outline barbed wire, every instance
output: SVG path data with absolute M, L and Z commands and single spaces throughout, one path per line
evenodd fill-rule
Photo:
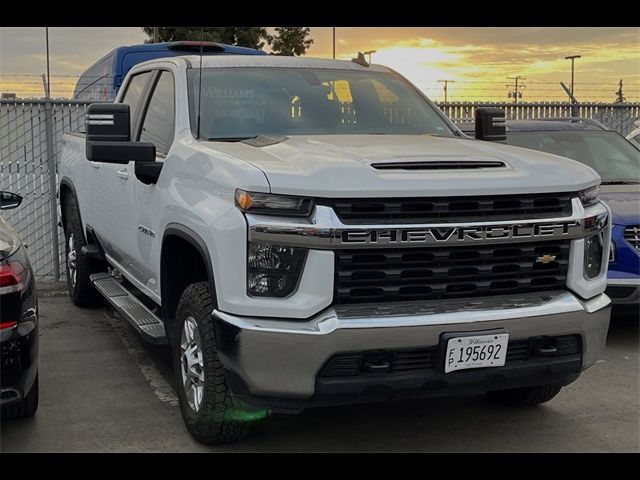
M 67 74 L 62 74 L 58 75 L 51 75 L 51 78 L 78 78 L 82 77 L 89 78 L 113 78 L 113 75 L 89 75 L 77 74 L 73 75 Z M 508 81 L 506 80 L 455 80 L 451 83 L 464 83 L 487 84 L 498 84 L 505 83 Z M 0 77 L 34 77 L 41 78 L 42 74 L 14 74 L 0 73 Z M 608 85 L 617 84 L 617 82 L 575 82 L 574 85 Z M 552 85 L 558 85 L 558 82 L 554 81 L 543 81 L 527 80 L 525 84 Z M 623 85 L 636 86 L 640 86 L 640 83 L 630 82 Z

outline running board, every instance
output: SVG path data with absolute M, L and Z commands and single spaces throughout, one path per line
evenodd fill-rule
M 91 274 L 90 279 L 97 290 L 141 335 L 146 341 L 155 344 L 167 344 L 168 342 L 163 322 L 137 298 L 127 290 L 113 277 L 108 272 Z

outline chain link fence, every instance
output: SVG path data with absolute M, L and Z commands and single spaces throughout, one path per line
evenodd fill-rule
M 64 132 L 76 130 L 84 124 L 84 114 L 87 104 L 67 101 L 22 100 L 0 100 L 0 190 L 16 192 L 23 197 L 23 203 L 18 209 L 2 211 L 2 216 L 17 231 L 27 245 L 35 276 L 58 279 L 64 260 L 64 240 L 62 230 L 57 226 L 58 214 L 56 206 L 57 164 L 59 152 L 59 142 Z
M 62 229 L 58 227 L 58 212 L 56 206 L 57 167 L 60 150 L 60 141 L 64 132 L 76 131 L 84 125 L 84 115 L 88 103 L 58 100 L 13 100 L 0 100 L 0 190 L 14 191 L 24 197 L 23 203 L 18 209 L 5 211 L 1 214 L 12 225 L 27 244 L 36 277 L 58 278 L 64 270 L 64 241 Z M 583 104 L 551 103 L 522 103 L 518 104 L 477 102 L 441 102 L 437 104 L 454 122 L 473 121 L 475 108 L 487 106 L 504 108 L 508 119 L 551 118 L 578 116 L 595 119 L 624 136 L 633 129 L 633 122 L 640 117 L 640 104 Z

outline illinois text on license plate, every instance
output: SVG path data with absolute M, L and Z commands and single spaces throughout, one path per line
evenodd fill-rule
M 495 334 L 473 336 L 465 336 L 449 338 L 447 342 L 445 358 L 445 373 L 466 369 L 504 366 L 505 364 L 509 335 L 508 333 L 497 333 Z

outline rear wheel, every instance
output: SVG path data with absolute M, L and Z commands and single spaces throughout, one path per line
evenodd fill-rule
M 562 384 L 550 384 L 539 386 L 486 392 L 488 396 L 491 400 L 504 405 L 515 406 L 533 406 L 547 402 L 554 398 L 561 390 L 563 386 Z
M 29 393 L 20 401 L 13 404 L 2 406 L 2 419 L 22 418 L 33 417 L 37 411 L 39 395 L 38 388 L 38 377 L 36 374 L 36 377 Z
M 192 436 L 201 443 L 210 444 L 218 444 L 235 442 L 246 436 L 253 421 L 265 416 L 265 412 L 248 410 L 239 405 L 233 398 L 227 386 L 224 368 L 218 356 L 211 313 L 215 306 L 207 282 L 200 282 L 187 287 L 182 295 L 177 308 L 176 318 L 177 338 L 173 350 L 175 375 L 181 411 L 186 427 Z
M 65 209 L 65 224 L 64 228 L 65 236 L 65 260 L 67 283 L 69 294 L 74 304 L 78 306 L 85 307 L 95 306 L 101 304 L 101 296 L 92 285 L 89 276 L 93 273 L 89 259 L 86 255 L 82 253 L 81 249 L 86 243 L 75 197 L 71 196 L 65 201 L 64 207 Z

